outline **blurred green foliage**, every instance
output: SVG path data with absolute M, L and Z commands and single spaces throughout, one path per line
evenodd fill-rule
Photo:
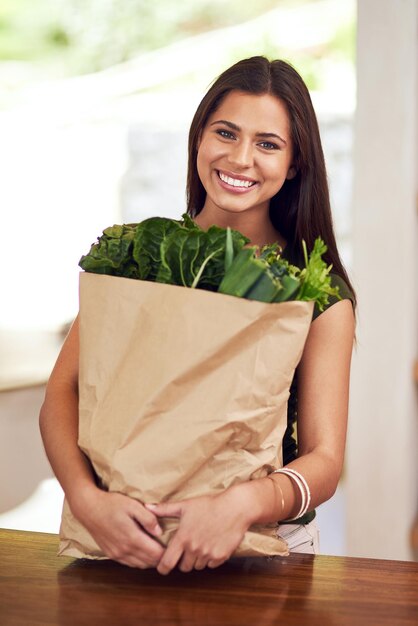
M 285 7 L 305 4 L 306 0 L 184 0 L 179 3 L 175 0 L 0 0 L 0 60 L 14 60 L 54 66 L 64 75 L 73 75 L 97 71 L 127 60 L 140 53 L 153 50 L 190 36 L 213 29 L 238 24 L 279 6 Z M 346 58 L 354 58 L 354 24 L 348 24 L 347 28 L 336 34 L 333 44 Z M 305 74 L 311 87 L 315 87 L 315 73 L 312 64 L 315 59 L 315 50 L 310 60 L 301 56 L 297 65 L 305 68 Z M 277 56 L 282 52 L 272 41 L 265 39 L 259 43 L 259 53 L 272 57 Z M 236 58 L 248 55 L 248 50 L 237 50 Z
M 261 0 L 251 1 L 231 0 L 227 3 L 222 0 L 139 0 L 2 0 L 0 4 L 0 60 L 14 60 L 44 62 L 59 60 L 65 64 L 69 74 L 96 71 L 126 60 L 136 54 L 158 48 L 186 37 L 216 28 L 242 22 L 278 5 L 274 0 Z

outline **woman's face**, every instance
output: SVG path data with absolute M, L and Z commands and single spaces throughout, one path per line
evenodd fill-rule
M 198 147 L 197 162 L 198 174 L 207 194 L 204 208 L 213 210 L 220 209 L 228 212 L 239 213 L 256 210 L 262 212 L 268 210 L 270 200 L 280 189 L 287 178 L 292 178 L 295 173 L 292 163 L 292 148 L 290 134 L 290 120 L 285 106 L 281 100 L 269 94 L 255 95 L 238 91 L 233 91 L 228 93 L 219 107 L 210 117 L 202 133 Z

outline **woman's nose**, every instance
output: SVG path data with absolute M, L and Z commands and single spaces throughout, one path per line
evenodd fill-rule
M 250 142 L 243 141 L 239 141 L 232 146 L 229 155 L 229 159 L 230 163 L 238 167 L 242 168 L 251 166 L 253 162 L 253 153 L 252 146 Z

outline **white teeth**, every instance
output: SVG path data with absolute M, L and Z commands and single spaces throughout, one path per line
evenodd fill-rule
M 225 175 L 221 172 L 218 172 L 220 179 L 230 185 L 237 187 L 243 187 L 247 188 L 255 184 L 254 182 L 236 179 L 234 179 L 230 177 Z

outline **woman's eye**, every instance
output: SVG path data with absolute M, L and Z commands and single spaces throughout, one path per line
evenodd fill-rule
M 229 139 L 233 139 L 234 137 L 233 133 L 230 132 L 230 131 L 223 129 L 218 129 L 216 132 L 222 137 Z
M 259 145 L 264 148 L 268 150 L 275 150 L 279 148 L 280 147 L 276 144 L 269 142 L 261 142 Z

